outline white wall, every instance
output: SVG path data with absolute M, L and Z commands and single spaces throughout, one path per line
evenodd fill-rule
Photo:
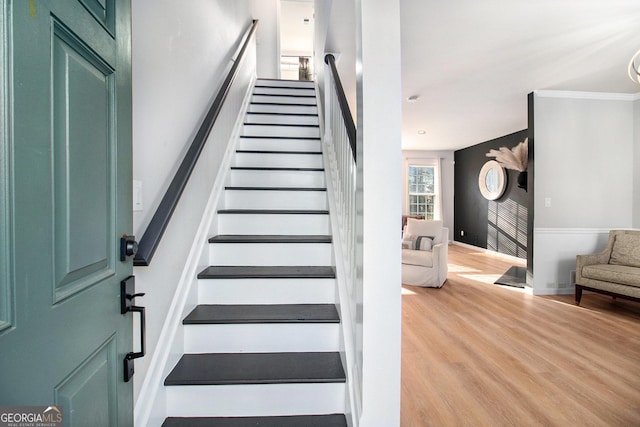
M 253 0 L 252 5 L 253 18 L 259 20 L 256 37 L 257 49 L 257 76 L 261 78 L 268 78 L 275 79 L 279 78 L 280 33 L 279 29 L 280 21 L 280 0 Z
M 359 425 L 365 427 L 399 427 L 400 417 L 401 317 L 401 249 L 399 244 L 398 219 L 401 213 L 401 112 L 400 8 L 399 0 L 356 0 L 356 60 L 355 64 L 358 112 L 358 153 L 357 157 L 358 171 L 362 178 L 358 192 L 356 206 L 362 206 L 361 226 L 362 235 L 355 240 L 362 243 L 362 326 L 362 411 Z
M 280 0 L 280 24 L 281 52 L 281 56 L 312 56 L 314 44 L 314 5 L 312 1 L 286 0 Z M 310 19 L 306 25 L 304 19 Z
M 354 31 L 356 18 L 355 13 L 354 0 L 346 0 L 334 1 L 330 0 L 320 6 L 316 0 L 316 25 L 322 29 L 326 29 L 326 34 L 320 36 L 316 31 L 316 40 L 324 38 L 324 45 L 315 46 L 317 67 L 324 66 L 324 53 L 331 53 L 338 54 L 336 65 L 354 121 L 357 121 L 356 78 L 356 40 Z M 327 3 L 332 3 L 328 7 Z M 320 52 L 320 58 L 317 57 Z M 328 14 L 328 16 L 321 15 Z
M 401 306 L 400 249 L 398 243 L 402 196 L 401 110 L 400 65 L 400 20 L 398 0 L 355 0 L 327 1 L 315 0 L 316 23 L 315 52 L 317 63 L 323 62 L 324 53 L 339 53 L 337 68 L 358 128 L 358 173 L 361 178 L 357 205 L 363 212 L 357 225 L 360 231 L 356 241 L 360 242 L 361 260 L 359 283 L 354 296 L 361 323 L 356 325 L 355 360 L 356 366 L 348 366 L 350 373 L 361 386 L 356 385 L 354 404 L 355 426 L 398 426 L 400 405 Z M 323 68 L 316 67 L 316 80 L 321 89 L 323 85 Z M 380 173 L 380 165 L 385 165 L 384 173 Z
M 539 91 L 534 94 L 535 136 L 534 285 L 534 294 L 573 292 L 569 279 L 571 270 L 575 269 L 575 254 L 593 252 L 604 244 L 603 236 L 611 228 L 632 228 L 634 185 L 634 98 L 629 95 L 548 91 Z
M 314 13 L 315 17 L 314 28 L 314 79 L 319 92 L 318 97 L 322 105 L 324 98 L 324 73 L 326 65 L 324 63 L 326 38 L 329 30 L 331 9 L 333 4 L 333 0 L 314 0 Z
M 229 2 L 224 0 L 190 0 L 188 6 L 177 0 L 140 0 L 133 3 L 133 94 L 134 148 L 133 169 L 134 179 L 143 181 L 144 211 L 134 213 L 134 231 L 139 240 L 149 222 L 222 80 L 238 41 L 251 22 L 251 0 Z M 231 131 L 235 119 L 232 115 L 219 120 L 170 224 L 150 267 L 136 267 L 137 291 L 147 293 L 138 303 L 147 306 L 147 356 L 136 361 L 136 374 L 134 378 L 134 391 L 137 398 L 151 361 L 154 357 L 158 339 L 188 255 Z M 231 93 L 228 103 L 239 107 L 244 93 Z
M 140 0 L 133 3 L 133 62 L 134 180 L 143 181 L 143 195 L 144 211 L 134 213 L 134 229 L 138 235 L 148 224 L 169 182 L 198 127 L 223 78 L 224 68 L 228 66 L 230 54 L 240 35 L 249 26 L 251 17 L 249 0 L 231 2 L 204 0 L 191 0 L 188 7 L 176 0 Z
M 555 92 L 542 92 L 534 94 L 535 122 L 535 185 L 536 227 L 572 228 L 601 227 L 629 227 L 631 223 L 633 180 L 633 148 L 634 134 L 633 103 L 629 97 L 613 95 L 609 97 L 596 95 Z M 551 207 L 544 208 L 545 198 L 551 198 Z
M 429 159 L 440 160 L 441 172 L 440 170 L 441 186 L 441 201 L 443 225 L 449 229 L 449 240 L 453 242 L 454 212 L 454 151 L 448 151 L 410 150 L 402 150 L 403 163 L 402 176 L 403 183 L 402 190 L 402 211 L 405 215 L 408 211 L 408 166 L 412 159 Z

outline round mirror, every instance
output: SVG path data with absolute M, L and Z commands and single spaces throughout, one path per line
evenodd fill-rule
M 499 163 L 494 160 L 490 160 L 484 165 L 481 170 L 478 178 L 478 182 L 480 191 L 485 198 L 489 200 L 496 200 L 502 196 L 506 188 L 506 174 L 504 168 Z
M 498 189 L 499 182 L 497 181 L 499 180 L 498 173 L 495 169 L 490 169 L 487 173 L 485 179 L 485 184 L 488 191 L 492 193 L 496 192 Z

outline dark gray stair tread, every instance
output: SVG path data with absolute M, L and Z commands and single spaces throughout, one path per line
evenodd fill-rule
M 327 191 L 326 187 L 270 187 L 242 186 L 244 187 L 238 186 L 226 186 L 225 190 L 253 191 L 257 190 L 260 191 Z
M 313 279 L 324 278 L 335 278 L 335 269 L 331 266 L 209 266 L 198 274 L 198 279 L 231 279 L 254 278 L 280 278 L 284 279 L 289 278 L 309 278 Z
M 208 239 L 209 243 L 331 243 L 332 239 L 331 235 L 217 235 Z
M 312 137 L 290 136 L 265 136 L 243 135 L 239 137 L 241 138 L 256 139 L 285 139 L 306 140 L 320 140 L 320 137 Z
M 253 93 L 254 96 L 261 96 L 278 97 L 282 97 L 301 98 L 314 98 L 317 96 L 313 95 L 293 94 L 259 94 Z
M 269 78 L 261 77 L 256 79 L 256 86 L 259 86 L 260 83 L 265 82 L 273 81 L 282 82 L 291 82 L 292 80 L 285 79 Z M 305 83 L 314 83 L 314 80 L 304 80 Z M 304 87 L 302 86 L 297 86 L 294 85 L 290 87 Z M 302 81 L 297 81 L 300 82 Z
M 276 384 L 299 383 L 328 383 L 345 382 L 345 376 L 340 357 L 339 352 L 296 352 L 294 353 L 220 353 L 184 354 L 172 371 L 165 380 L 164 385 L 222 385 L 245 384 Z
M 284 89 L 282 88 L 289 89 L 295 89 L 310 90 L 314 89 L 314 86 L 310 85 L 296 86 L 293 85 L 289 86 L 281 86 L 268 84 L 261 84 L 262 79 L 261 79 L 256 82 L 255 87 L 258 88 L 265 88 Z M 276 79 L 275 81 L 280 81 L 282 82 L 283 80 Z M 268 80 L 263 80 L 268 82 Z
M 317 104 L 294 103 L 290 103 L 268 102 L 257 102 L 253 101 L 249 103 L 251 104 L 249 105 L 267 105 L 284 106 L 305 107 L 317 107 Z
M 268 323 L 339 323 L 340 319 L 334 304 L 271 304 L 269 305 L 199 305 L 183 320 L 183 324 L 245 324 Z
M 236 153 L 257 154 L 280 154 L 303 155 L 322 155 L 322 152 L 312 151 L 294 151 L 288 150 L 290 151 L 284 150 L 236 150 Z
M 247 170 L 270 171 L 296 171 L 317 172 L 324 172 L 324 168 L 307 168 L 285 167 L 250 167 L 232 166 L 230 170 Z
M 319 125 L 315 124 L 306 124 L 284 123 L 254 123 L 246 122 L 242 124 L 245 126 L 272 126 L 293 127 L 299 127 L 308 128 L 310 127 L 315 128 L 319 128 Z
M 285 115 L 292 116 L 308 116 L 317 117 L 318 115 L 319 114 L 309 113 L 303 113 L 291 112 L 287 113 L 279 112 L 257 112 L 251 111 L 246 113 L 249 115 L 268 115 L 281 116 Z
M 309 415 L 287 416 L 253 417 L 208 417 L 190 418 L 170 417 L 165 420 L 161 427 L 347 427 L 346 417 L 342 414 L 328 414 L 326 415 Z
M 271 214 L 277 214 L 300 215 L 328 215 L 330 211 L 326 210 L 289 210 L 267 209 L 222 209 L 218 210 L 218 214 L 258 214 L 262 215 Z

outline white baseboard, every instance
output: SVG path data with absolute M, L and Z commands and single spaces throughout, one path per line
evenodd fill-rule
M 575 293 L 575 289 L 572 285 L 570 288 L 558 289 L 550 289 L 546 288 L 542 289 L 535 289 L 532 291 L 532 295 L 538 296 L 551 295 L 571 295 Z

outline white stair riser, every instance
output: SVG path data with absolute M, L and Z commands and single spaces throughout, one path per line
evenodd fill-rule
M 315 384 L 273 384 L 251 385 L 199 386 L 178 386 L 166 387 L 167 411 L 168 416 L 182 417 L 241 416 L 255 416 L 345 413 L 345 383 L 317 383 Z
M 289 113 L 312 114 L 318 114 L 318 110 L 316 106 L 283 105 L 257 104 L 250 104 L 248 110 L 248 111 L 253 112 L 283 113 Z
M 288 124 L 311 125 L 319 125 L 318 115 L 287 115 L 265 114 L 246 114 L 245 123 L 251 123 L 255 124 L 259 123 L 280 124 Z
M 225 190 L 225 207 L 231 209 L 285 209 L 308 210 L 327 210 L 327 197 L 325 191 L 294 191 L 272 190 Z
M 300 139 L 289 139 L 267 138 L 240 138 L 238 146 L 238 150 L 289 151 L 318 152 L 322 152 L 321 142 L 320 140 Z
M 260 125 L 244 125 L 242 131 L 242 136 L 278 137 L 314 138 L 319 138 L 320 134 L 318 127 L 298 126 L 275 126 L 258 124 Z
M 334 279 L 199 279 L 198 284 L 198 300 L 200 304 L 309 304 L 336 303 L 336 285 Z
M 301 324 L 224 324 L 202 325 L 184 325 L 185 353 L 200 353 L 277 352 L 305 352 L 328 351 L 339 351 L 339 324 L 335 323 Z
M 219 214 L 219 234 L 273 234 L 294 235 L 305 234 L 309 235 L 324 234 L 330 234 L 330 226 L 329 216 L 325 214 Z
M 235 154 L 234 165 L 241 167 L 285 167 L 308 168 L 323 168 L 323 158 L 321 154 L 292 154 L 270 153 L 244 153 L 240 152 Z
M 261 79 L 257 79 L 255 86 L 257 87 L 266 86 L 288 87 L 309 88 L 314 88 L 314 82 L 309 81 L 289 80 L 277 80 Z
M 210 265 L 227 266 L 249 265 L 256 266 L 327 266 L 332 265 L 332 248 L 330 243 L 212 243 L 210 247 L 210 254 L 209 259 Z
M 229 186 L 253 186 L 276 187 L 311 187 L 316 188 L 325 186 L 325 180 L 324 171 L 285 171 L 263 170 L 231 170 L 229 181 Z
M 312 88 L 296 88 L 276 87 L 278 88 L 271 87 L 267 87 L 255 86 L 253 93 L 255 95 L 263 94 L 274 95 L 284 95 L 307 96 L 315 96 L 315 90 Z
M 316 97 L 283 96 L 276 96 L 256 95 L 252 95 L 251 102 L 254 103 L 267 103 L 292 105 L 296 106 L 303 105 L 307 105 L 316 106 Z

